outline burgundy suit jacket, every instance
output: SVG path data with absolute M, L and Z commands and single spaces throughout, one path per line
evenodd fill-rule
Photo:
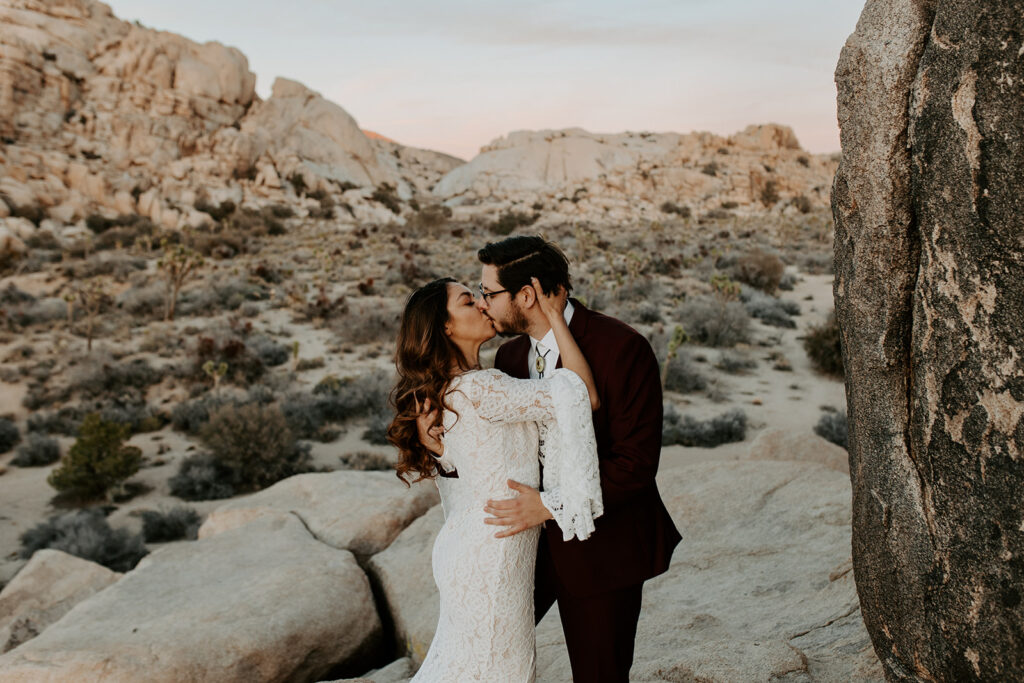
M 640 583 L 667 570 L 673 550 L 682 539 L 660 497 L 655 480 L 660 458 L 663 415 L 663 401 L 659 366 L 650 344 L 640 333 L 617 319 L 589 310 L 573 298 L 574 311 L 569 328 L 591 367 L 601 404 L 593 416 L 598 453 L 604 514 L 595 520 L 595 532 L 586 540 L 562 541 L 562 532 L 553 520 L 547 521 L 541 543 L 547 542 L 561 590 L 582 598 Z M 529 378 L 528 357 L 531 341 L 525 334 L 501 345 L 496 354 L 495 367 L 513 377 Z

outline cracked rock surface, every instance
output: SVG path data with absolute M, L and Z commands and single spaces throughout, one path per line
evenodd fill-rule
M 854 530 L 852 559 L 866 625 L 890 680 L 1009 680 L 1024 677 L 1024 540 L 1020 493 L 1024 480 L 1024 366 L 1019 348 L 1024 319 L 1024 232 L 1022 228 L 1024 163 L 1021 104 L 1024 86 L 1024 2 L 1005 0 L 982 3 L 954 1 L 870 0 L 843 51 L 836 73 L 843 154 L 834 189 L 836 279 L 834 289 L 846 367 Z

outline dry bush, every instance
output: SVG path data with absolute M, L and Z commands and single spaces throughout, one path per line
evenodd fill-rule
M 732 269 L 733 278 L 763 291 L 768 294 L 773 294 L 778 288 L 785 270 L 785 265 L 777 255 L 768 253 L 761 250 L 755 250 L 737 259 Z
M 826 374 L 844 378 L 844 367 L 841 349 L 840 334 L 838 321 L 833 310 L 824 324 L 810 328 L 803 339 L 803 345 L 813 365 L 820 371 Z
M 227 405 L 215 411 L 207 424 L 200 429 L 200 439 L 218 461 L 235 474 L 238 491 L 252 491 L 263 488 L 295 474 L 311 471 L 309 447 L 297 442 L 277 404 L 263 405 L 249 404 L 238 407 Z

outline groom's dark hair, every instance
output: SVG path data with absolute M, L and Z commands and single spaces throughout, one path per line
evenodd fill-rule
M 503 288 L 511 291 L 514 295 L 523 287 L 531 283 L 531 277 L 537 277 L 544 293 L 551 293 L 561 284 L 570 293 L 572 288 L 569 272 L 569 263 L 565 254 L 558 246 L 538 235 L 511 236 L 498 242 L 489 243 L 478 251 L 478 258 L 482 264 L 496 266 L 498 273 L 498 279 Z

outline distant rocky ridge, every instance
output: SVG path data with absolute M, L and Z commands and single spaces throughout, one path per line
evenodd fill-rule
M 552 222 L 580 219 L 615 222 L 662 218 L 669 212 L 720 210 L 723 203 L 734 211 L 803 210 L 825 206 L 836 159 L 804 152 L 789 128 L 775 125 L 753 126 L 734 136 L 631 133 L 600 135 L 577 129 L 512 133 L 489 144 L 469 163 L 442 153 L 406 147 L 374 133 L 367 135 L 344 109 L 295 81 L 278 78 L 267 101 L 259 99 L 246 57 L 239 50 L 213 42 L 199 44 L 178 35 L 119 20 L 105 4 L 91 0 L 5 0 L 0 13 L 0 249 L 16 252 L 38 227 L 48 229 L 61 241 L 83 235 L 88 215 L 141 214 L 167 230 L 201 225 L 211 217 L 195 208 L 197 200 L 243 204 L 288 203 L 302 216 L 317 203 L 301 194 L 331 195 L 350 210 L 340 218 L 361 222 L 400 222 L 426 204 L 444 202 L 465 220 L 514 210 Z M 383 186 L 396 202 L 382 202 L 372 194 Z M 5 221 L 11 213 L 27 221 Z

